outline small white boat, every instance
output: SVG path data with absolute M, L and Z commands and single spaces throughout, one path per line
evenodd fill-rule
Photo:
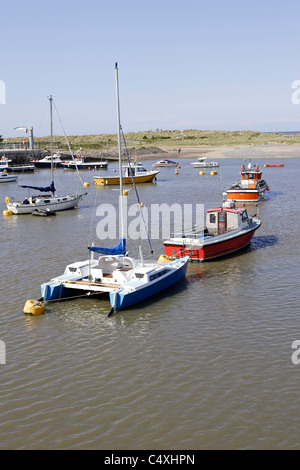
M 217 162 L 209 162 L 206 157 L 199 157 L 196 162 L 192 162 L 191 165 L 195 168 L 209 168 L 218 167 L 219 165 L 219 163 Z
M 58 167 L 62 165 L 62 161 L 60 157 L 60 154 L 57 153 L 52 155 L 47 156 L 42 159 L 38 160 L 33 160 L 33 163 L 36 168 L 51 168 L 52 161 L 54 167 Z
M 164 160 L 160 160 L 152 165 L 154 168 L 159 167 L 174 167 L 178 166 L 178 162 L 175 162 L 168 159 L 162 159 Z
M 6 198 L 7 210 L 11 211 L 15 214 L 31 214 L 36 209 L 59 211 L 67 210 L 75 207 L 87 193 L 86 192 L 78 193 L 71 195 L 57 196 L 54 184 L 54 165 L 51 157 L 50 156 L 51 182 L 49 186 L 44 187 L 28 185 L 20 185 L 20 187 L 36 190 L 42 193 L 47 193 L 45 194 L 40 194 L 26 197 L 23 201 L 15 201 L 13 197 L 12 199 Z M 52 103 L 53 99 L 51 95 L 49 98 L 50 106 L 51 128 L 51 156 L 54 156 L 52 150 L 53 146 L 52 121 Z
M 17 175 L 9 174 L 8 175 L 7 170 L 5 170 L 0 172 L 0 183 L 4 183 L 17 181 L 18 178 Z

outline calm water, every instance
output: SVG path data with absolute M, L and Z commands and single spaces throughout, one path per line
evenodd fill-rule
M 218 261 L 189 265 L 186 279 L 164 295 L 108 318 L 109 300 L 90 298 L 51 303 L 43 316 L 35 317 L 22 314 L 26 299 L 40 297 L 39 284 L 61 273 L 69 262 L 87 257 L 87 246 L 96 239 L 96 208 L 100 203 L 117 201 L 118 193 L 110 188 L 93 187 L 93 172 L 81 172 L 84 181 L 92 182 L 87 195 L 77 210 L 62 212 L 51 218 L 24 216 L 0 217 L 1 271 L 0 339 L 6 344 L 6 364 L 1 364 L 0 449 L 7 449 L 245 449 L 300 448 L 298 433 L 300 422 L 300 367 L 292 363 L 292 341 L 300 340 L 299 229 L 299 211 L 297 202 L 300 172 L 299 159 L 282 159 L 285 168 L 263 168 L 264 160 L 258 161 L 271 190 L 258 208 L 262 224 L 250 246 L 240 254 Z M 220 160 L 221 174 L 200 176 L 187 160 L 182 160 L 178 176 L 173 169 L 162 169 L 156 184 L 138 186 L 143 203 L 205 203 L 206 208 L 221 204 L 221 188 L 238 179 L 242 159 Z M 41 170 L 33 175 L 19 176 L 19 184 L 49 184 L 49 170 Z M 16 183 L 0 184 L 0 206 L 3 211 L 5 196 L 26 195 L 27 190 L 17 188 Z M 57 188 L 71 189 L 77 180 L 75 173 L 57 170 Z M 153 241 L 156 256 L 163 252 L 161 241 Z M 134 202 L 134 191 L 129 191 L 129 201 Z M 109 165 L 108 174 L 117 166 Z M 134 250 L 134 242 L 128 244 Z

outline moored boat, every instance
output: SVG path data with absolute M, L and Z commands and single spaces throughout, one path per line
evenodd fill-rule
M 265 164 L 264 167 L 284 167 L 284 164 Z
M 187 233 L 175 235 L 168 240 L 164 241 L 164 246 L 166 255 L 180 258 L 185 256 L 189 256 L 190 261 L 206 261 L 221 257 L 235 252 L 247 246 L 250 242 L 256 230 L 260 227 L 261 223 L 257 216 L 250 217 L 245 208 L 236 208 L 234 203 L 224 202 L 222 207 L 214 208 L 207 210 L 206 215 L 206 227 L 196 228 Z
M 168 288 L 173 285 L 184 277 L 187 269 L 188 257 L 180 259 L 169 258 L 164 256 L 157 261 L 145 261 L 140 247 L 140 259 L 129 257 L 126 250 L 126 244 L 123 208 L 124 204 L 123 178 L 119 178 L 120 200 L 120 242 L 114 247 L 110 248 L 90 246 L 89 250 L 91 254 L 90 258 L 82 262 L 78 261 L 67 265 L 63 274 L 41 285 L 41 293 L 44 302 L 70 297 L 72 294 L 81 295 L 99 294 L 103 293 L 109 295 L 111 307 L 109 315 L 116 311 L 138 303 Z M 121 147 L 120 134 L 121 130 L 119 108 L 118 83 L 118 71 L 116 63 L 116 69 L 118 124 L 119 164 L 119 174 L 122 174 Z M 97 260 L 94 256 L 95 252 L 101 254 Z
M 8 172 L 6 173 L 25 172 L 32 172 L 35 170 L 35 166 L 30 164 L 21 164 L 11 165 L 9 164 L 13 161 L 10 159 L 5 158 L 7 157 L 2 157 L 0 161 L 0 171 L 6 170 Z
M 122 182 L 125 184 L 133 184 L 133 179 L 135 183 L 144 183 L 153 182 L 160 170 L 147 170 L 141 162 L 136 162 L 129 165 L 123 166 L 122 169 L 123 174 L 122 177 Z M 108 185 L 120 185 L 120 176 L 96 176 L 93 178 L 95 185 L 105 186 Z
M 5 183 L 17 181 L 18 178 L 17 175 L 9 174 L 8 175 L 7 170 L 5 170 L 0 172 L 0 183 Z
M 60 167 L 62 163 L 62 161 L 60 156 L 61 155 L 57 153 L 52 155 L 52 154 L 47 156 L 42 159 L 38 160 L 33 160 L 33 163 L 35 167 L 40 169 L 45 168 L 51 168 L 51 164 L 52 165 L 55 167 Z
M 93 161 L 87 162 L 84 157 L 76 157 L 74 160 L 62 162 L 61 166 L 65 169 L 77 170 L 82 170 L 86 169 L 87 170 L 106 169 L 108 166 L 108 161 Z
M 175 162 L 168 159 L 162 159 L 164 160 L 160 160 L 152 165 L 154 168 L 159 167 L 174 167 L 178 166 L 178 162 Z
M 241 173 L 241 180 L 237 183 L 232 184 L 227 190 L 226 194 L 227 200 L 231 201 L 240 202 L 247 202 L 251 203 L 260 201 L 264 196 L 265 191 L 269 191 L 269 187 L 266 181 L 262 177 L 262 172 L 257 165 L 253 165 L 250 161 L 246 168 L 242 164 Z
M 199 157 L 196 162 L 192 162 L 191 165 L 195 168 L 209 168 L 218 167 L 220 163 L 216 162 L 209 162 L 206 157 Z
M 53 156 L 53 136 L 52 113 L 52 103 L 53 99 L 51 94 L 49 98 L 50 106 L 51 141 L 51 154 L 50 159 L 51 167 L 51 181 L 50 185 L 46 186 L 20 185 L 20 187 L 36 190 L 42 193 L 47 193 L 45 194 L 40 194 L 26 197 L 24 200 L 16 201 L 7 197 L 6 200 L 7 210 L 10 211 L 14 214 L 31 214 L 36 209 L 59 211 L 67 210 L 75 207 L 87 193 L 86 192 L 78 193 L 71 195 L 57 196 L 54 184 L 54 168 L 52 156 Z

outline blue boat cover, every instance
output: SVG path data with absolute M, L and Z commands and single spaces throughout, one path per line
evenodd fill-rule
M 55 190 L 54 183 L 53 180 L 50 185 L 51 186 L 43 187 L 29 186 L 25 185 L 21 185 L 20 187 L 25 188 L 35 189 L 40 191 L 43 192 L 47 192 L 51 191 L 54 195 Z
M 89 251 L 93 251 L 99 253 L 107 255 L 114 255 L 125 254 L 126 252 L 126 240 L 127 239 L 123 238 L 119 241 L 121 242 L 116 246 L 112 248 L 92 247 L 88 247 Z

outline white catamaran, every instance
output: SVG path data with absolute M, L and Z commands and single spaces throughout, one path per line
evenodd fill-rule
M 83 192 L 75 195 L 68 195 L 60 196 L 56 194 L 54 183 L 53 146 L 53 131 L 52 106 L 53 98 L 51 94 L 49 98 L 50 106 L 50 115 L 51 137 L 51 181 L 50 185 L 45 187 L 24 185 L 19 186 L 23 188 L 27 188 L 39 191 L 41 193 L 48 193 L 46 194 L 40 194 L 29 196 L 20 201 L 10 200 L 7 196 L 6 200 L 7 210 L 13 211 L 13 214 L 31 214 L 34 210 L 39 209 L 45 210 L 48 209 L 52 211 L 61 211 L 73 208 L 76 206 L 87 193 Z
M 120 211 L 121 215 L 120 240 L 119 244 L 112 248 L 88 247 L 92 257 L 84 261 L 79 261 L 67 265 L 63 274 L 41 285 L 42 298 L 43 302 L 58 300 L 76 295 L 80 295 L 105 293 L 109 294 L 111 308 L 109 314 L 142 301 L 153 295 L 169 288 L 185 276 L 189 257 L 175 259 L 162 255 L 158 261 L 144 261 L 141 248 L 139 260 L 128 256 L 126 252 L 126 243 L 123 211 L 124 207 L 123 178 L 120 178 Z M 119 102 L 118 67 L 115 65 L 116 82 L 118 133 L 119 159 L 119 174 L 122 175 L 121 141 L 121 132 Z M 94 253 L 100 253 L 99 257 L 95 258 Z

